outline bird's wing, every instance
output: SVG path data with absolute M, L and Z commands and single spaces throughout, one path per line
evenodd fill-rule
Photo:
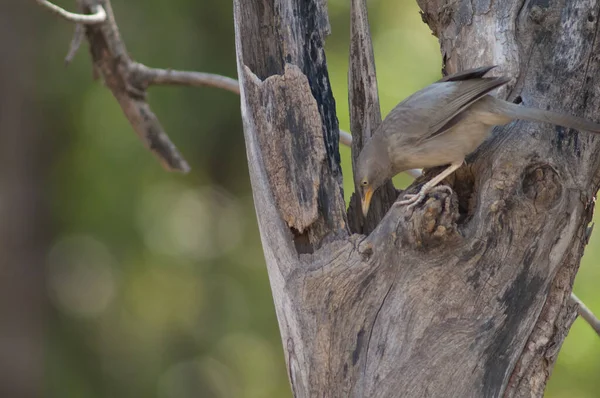
M 507 83 L 510 79 L 506 77 L 493 77 L 491 78 L 473 78 L 468 80 L 434 83 L 432 86 L 440 85 L 435 97 L 430 98 L 427 105 L 431 108 L 430 121 L 425 132 L 418 142 L 422 142 L 440 135 L 447 131 L 462 119 L 463 111 L 494 89 Z
M 471 79 L 476 78 L 482 78 L 488 72 L 496 67 L 496 64 L 491 66 L 486 66 L 467 70 L 455 73 L 455 74 L 448 75 L 437 81 L 436 83 L 454 81 L 462 81 Z

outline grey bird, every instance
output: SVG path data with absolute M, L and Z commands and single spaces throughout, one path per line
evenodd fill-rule
M 363 215 L 367 215 L 373 193 L 387 180 L 399 173 L 411 169 L 449 165 L 445 170 L 425 184 L 417 194 L 404 195 L 403 199 L 394 204 L 414 207 L 423 200 L 426 194 L 463 164 L 466 156 L 475 151 L 491 132 L 494 126 L 506 124 L 516 119 L 555 124 L 559 126 L 598 133 L 600 129 L 600 124 L 577 117 L 544 110 L 529 108 L 489 96 L 491 91 L 509 82 L 509 77 L 483 77 L 496 66 L 489 66 L 469 70 L 450 75 L 413 94 L 398 104 L 386 117 L 359 154 L 355 176 L 360 191 Z M 450 191 L 450 187 L 438 187 Z

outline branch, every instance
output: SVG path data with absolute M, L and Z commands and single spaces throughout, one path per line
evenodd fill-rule
M 126 117 L 147 148 L 151 150 L 167 170 L 184 172 L 188 172 L 190 168 L 188 164 L 171 141 L 145 99 L 148 84 L 136 71 L 137 64 L 130 58 L 124 43 L 121 38 L 109 0 L 77 0 L 77 5 L 82 15 L 68 13 L 60 8 L 46 1 L 38 0 L 39 4 L 51 10 L 69 20 L 78 24 L 66 58 L 66 63 L 70 61 L 79 47 L 84 33 L 90 46 L 95 76 L 101 77 L 119 103 Z M 94 14 L 96 19 L 94 24 L 89 23 L 89 18 L 79 18 L 85 14 Z M 104 14 L 102 20 L 96 15 Z
M 339 130 L 340 142 L 341 143 L 346 146 L 351 147 L 352 145 L 352 135 L 349 133 L 345 131 L 341 130 Z
M 221 75 L 191 71 L 182 71 L 167 69 L 151 68 L 139 63 L 136 63 L 137 72 L 147 85 L 176 85 L 196 87 L 213 87 L 223 89 L 239 95 L 240 93 L 239 84 L 237 80 Z M 339 130 L 340 139 L 340 143 L 351 148 L 352 142 L 352 135 L 345 131 Z M 415 178 L 421 175 L 420 171 L 416 169 L 407 171 L 407 174 Z
M 68 21 L 83 24 L 97 24 L 105 22 L 107 18 L 107 14 L 102 6 L 98 4 L 91 7 L 92 14 L 81 14 L 73 13 L 69 12 L 62 8 L 48 1 L 44 0 L 36 0 L 38 4 L 39 4 L 55 14 L 60 16 Z
M 366 0 L 351 0 L 350 38 L 350 65 L 348 71 L 350 118 L 350 128 L 356 139 L 352 146 L 352 166 L 355 171 L 357 159 L 364 145 L 370 138 L 382 121 L 379 102 L 374 54 L 367 12 Z M 355 192 L 351 197 L 348 212 L 349 225 L 352 231 L 369 234 L 381 220 L 397 197 L 397 192 L 391 181 L 388 181 L 376 191 L 371 200 L 371 209 L 366 219 L 363 215 L 360 204 L 359 188 L 355 183 Z
M 45 0 L 35 0 L 41 5 L 69 21 L 78 23 L 65 60 L 66 64 L 70 63 L 79 48 L 85 34 L 89 42 L 94 65 L 95 76 L 99 74 L 120 104 L 125 115 L 146 146 L 155 154 L 167 170 L 186 172 L 190 169 L 187 163 L 164 131 L 158 120 L 145 100 L 146 90 L 150 85 L 177 85 L 197 87 L 213 87 L 227 90 L 239 95 L 239 84 L 237 80 L 219 75 L 199 72 L 152 68 L 134 61 L 129 57 L 124 43 L 121 38 L 109 0 L 104 0 L 104 7 L 96 0 L 78 0 L 78 7 L 82 10 L 95 11 L 92 15 L 71 13 Z M 351 147 L 353 137 L 345 131 L 340 131 L 340 143 Z
M 240 93 L 238 80 L 221 75 L 191 71 L 181 71 L 169 69 L 165 69 L 151 68 L 139 63 L 136 63 L 137 72 L 147 85 L 176 85 L 196 87 L 213 87 L 223 89 L 239 95 Z M 352 145 L 352 135 L 346 131 L 340 130 L 340 143 L 349 147 Z M 421 174 L 412 170 L 406 173 L 416 178 Z
M 132 68 L 144 82 L 147 85 L 176 85 L 198 87 L 213 87 L 227 90 L 239 95 L 239 84 L 237 80 L 227 77 L 219 75 L 207 73 L 190 71 L 180 71 L 169 69 L 160 69 L 148 67 L 142 64 L 137 63 Z
M 145 100 L 146 90 L 150 85 L 175 85 L 195 87 L 213 87 L 226 90 L 239 95 L 239 83 L 235 79 L 220 75 L 200 72 L 153 68 L 131 60 L 119 32 L 109 0 L 104 1 L 106 9 L 96 0 L 78 0 L 78 6 L 83 12 L 87 8 L 92 14 L 77 14 L 71 13 L 45 0 L 35 0 L 42 6 L 71 22 L 76 22 L 76 29 L 65 60 L 66 65 L 70 63 L 80 46 L 85 33 L 90 44 L 94 65 L 94 71 L 102 76 L 105 83 L 119 102 L 125 115 L 146 146 L 156 155 L 167 170 L 186 172 L 190 169 L 187 163 L 164 131 L 158 120 Z M 352 143 L 352 135 L 340 129 L 340 143 L 350 147 Z M 421 173 L 417 169 L 405 172 L 416 179 Z M 94 24 L 98 26 L 83 26 Z
M 82 43 L 85 35 L 84 25 L 79 23 L 75 25 L 75 30 L 70 44 L 68 53 L 65 57 L 65 65 L 68 66 L 76 54 Z
M 578 305 L 578 314 L 594 329 L 596 333 L 600 336 L 600 319 L 596 318 L 592 311 L 574 294 L 572 292 L 570 296 L 570 301 Z

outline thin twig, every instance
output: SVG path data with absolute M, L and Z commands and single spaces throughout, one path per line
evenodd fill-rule
M 39 4 L 52 12 L 57 15 L 67 20 L 67 21 L 84 24 L 97 24 L 105 22 L 107 18 L 107 15 L 104 9 L 101 5 L 95 5 L 92 10 L 93 14 L 84 14 L 72 13 L 46 0 L 36 0 L 38 4 Z
M 600 336 L 600 321 L 592 312 L 575 294 L 571 293 L 570 297 L 570 301 L 578 305 L 578 314 L 594 329 L 596 333 Z
M 239 95 L 240 93 L 238 81 L 232 78 L 215 74 L 191 71 L 182 71 L 170 69 L 151 68 L 136 62 L 132 68 L 142 81 L 144 83 L 148 85 L 178 85 L 200 87 L 214 87 L 224 89 Z M 350 133 L 341 130 L 339 132 L 341 144 L 351 147 L 352 143 L 352 137 Z M 416 174 L 409 174 L 414 177 Z
M 84 25 L 80 23 L 76 23 L 74 32 L 69 48 L 69 50 L 65 58 L 65 65 L 69 65 L 72 60 L 79 49 L 85 35 Z
M 227 90 L 236 94 L 240 94 L 239 84 L 237 80 L 221 75 L 199 72 L 152 68 L 130 59 L 119 33 L 109 0 L 104 0 L 105 8 L 101 6 L 99 2 L 95 4 L 81 0 L 77 2 L 81 14 L 71 13 L 45 0 L 35 0 L 41 5 L 70 21 L 78 23 L 64 63 L 70 63 L 81 44 L 86 33 L 91 49 L 95 72 L 103 77 L 106 85 L 117 99 L 130 123 L 147 147 L 153 151 L 167 169 L 185 172 L 189 171 L 189 166 L 169 139 L 158 120 L 145 101 L 145 90 L 151 85 L 177 85 L 197 87 L 213 87 Z M 352 145 L 352 135 L 345 131 L 339 130 L 340 143 L 349 147 Z M 405 172 L 415 178 L 421 175 L 420 170 L 410 170 Z M 97 29 L 93 24 L 107 22 Z M 91 15 L 82 13 L 86 11 L 97 11 Z M 126 83 L 123 89 L 122 81 Z
M 339 130 L 339 134 L 340 142 L 341 143 L 346 146 L 351 147 L 352 145 L 352 135 L 349 133 L 345 131 L 341 130 Z
M 135 63 L 132 67 L 132 71 L 135 71 L 142 80 L 148 85 L 178 85 L 200 87 L 214 87 L 230 91 L 236 94 L 240 94 L 239 84 L 237 80 L 224 76 L 215 74 L 191 71 L 182 71 L 167 69 L 151 68 L 139 63 Z

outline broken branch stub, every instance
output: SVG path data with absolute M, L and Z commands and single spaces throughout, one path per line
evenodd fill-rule
M 381 117 L 373 48 L 368 20 L 366 0 L 352 0 L 351 5 L 350 50 L 350 59 L 348 72 L 350 116 L 351 131 L 354 138 L 352 145 L 352 166 L 354 172 L 359 154 L 363 147 L 381 123 Z M 349 224 L 353 232 L 368 234 L 376 227 L 397 197 L 397 193 L 391 181 L 387 182 L 375 192 L 371 201 L 370 209 L 366 219 L 362 213 L 360 197 L 357 193 L 360 189 L 359 182 L 354 181 L 355 189 L 350 200 L 348 215 Z

